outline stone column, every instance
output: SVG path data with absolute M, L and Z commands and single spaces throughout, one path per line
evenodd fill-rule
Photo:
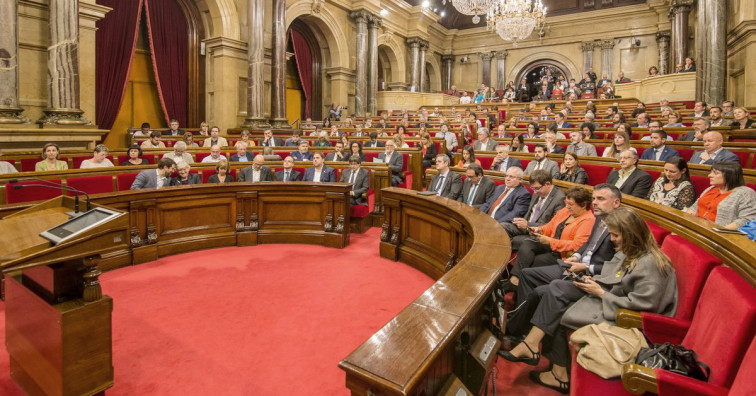
M 727 41 L 726 33 L 727 15 L 726 2 L 715 0 L 699 0 L 697 10 L 697 42 L 702 44 L 697 46 L 696 62 L 697 68 L 696 72 L 697 86 L 701 90 L 696 93 L 697 99 L 710 103 L 718 104 L 725 100 L 726 69 L 727 65 L 726 53 Z
M 594 42 L 582 42 L 581 45 L 581 49 L 583 52 L 583 69 L 579 78 L 582 78 L 582 73 L 585 73 L 593 67 L 593 51 L 595 44 Z
M 613 47 L 615 46 L 613 38 L 606 40 L 601 40 L 599 44 L 601 50 L 602 74 L 606 74 L 611 80 L 612 76 Z
M 248 11 L 248 31 L 249 35 L 248 50 L 248 70 L 247 93 L 247 116 L 242 127 L 247 128 L 266 128 L 270 126 L 264 116 L 264 70 L 265 66 L 264 61 L 264 4 L 263 0 L 249 0 Z
M 285 15 L 286 5 L 286 0 L 273 0 L 273 10 L 272 14 L 273 22 L 272 40 L 273 38 L 272 57 L 271 105 L 271 126 L 274 128 L 291 128 L 286 117 L 286 19 Z
M 671 9 L 674 14 L 674 18 L 672 26 L 673 34 L 673 64 L 676 65 L 680 63 L 684 64 L 685 57 L 688 57 L 688 20 L 690 9 L 695 0 L 673 0 L 672 2 Z M 672 69 L 674 70 L 674 65 Z
M 18 78 L 18 37 L 17 0 L 6 0 L 0 4 L 0 124 L 11 124 L 28 123 L 29 121 L 26 117 L 22 115 L 23 109 L 19 107 Z
M 505 89 L 506 85 L 506 59 L 508 55 L 508 50 L 501 50 L 503 51 L 498 51 L 494 54 L 497 60 L 497 85 L 496 83 L 497 90 L 501 89 Z
M 442 90 L 446 92 L 451 91 L 451 86 L 455 84 L 453 84 L 452 74 L 453 70 L 453 66 L 455 59 L 455 55 L 442 55 L 441 57 L 443 69 L 442 78 Z
M 411 89 L 416 81 L 418 85 L 414 88 L 419 91 L 420 84 L 419 80 L 420 76 L 420 69 L 419 65 L 420 49 L 419 49 L 422 39 L 417 37 L 407 38 L 406 42 L 409 46 L 410 52 L 410 78 L 409 85 Z
M 378 75 L 378 30 L 382 24 L 382 19 L 376 15 L 371 15 L 368 26 L 368 54 L 367 59 L 368 63 L 367 94 L 367 111 L 372 115 L 376 115 L 377 109 Z
M 79 46 L 79 0 L 49 0 L 48 70 L 48 99 L 47 108 L 43 110 L 44 116 L 36 122 L 45 126 L 70 126 L 91 125 L 91 122 L 84 117 L 80 105 L 79 62 L 78 56 Z
M 482 74 L 481 83 L 482 83 L 489 87 L 491 86 L 491 61 L 494 55 L 494 52 L 485 52 L 479 54 L 482 61 Z
M 671 32 L 667 31 L 657 32 L 656 37 L 658 48 L 658 62 L 659 70 L 660 74 L 664 75 L 670 73 L 669 62 L 669 48 Z
M 430 88 L 425 86 L 426 68 L 426 59 L 427 51 L 429 47 L 429 41 L 422 40 L 420 44 L 419 51 L 419 58 L 418 62 L 419 72 L 419 87 L 418 92 L 425 92 Z
M 367 102 L 367 24 L 371 14 L 366 11 L 361 10 L 352 12 L 350 16 L 356 22 L 356 51 L 355 58 L 356 62 L 355 73 L 355 97 L 354 114 L 357 116 L 364 116 Z

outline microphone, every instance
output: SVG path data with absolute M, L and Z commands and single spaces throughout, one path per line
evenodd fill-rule
M 27 187 L 41 187 L 55 189 L 63 191 L 71 191 L 75 193 L 75 209 L 73 213 L 75 215 L 79 213 L 79 194 L 85 195 L 86 199 L 86 211 L 91 211 L 91 203 L 89 194 L 87 192 L 68 186 L 64 186 L 61 184 L 38 178 L 29 178 L 24 180 L 12 179 L 7 182 L 10 184 L 17 183 L 20 181 L 35 181 L 45 183 L 43 184 L 30 184 L 14 185 L 13 188 L 18 190 L 19 189 Z

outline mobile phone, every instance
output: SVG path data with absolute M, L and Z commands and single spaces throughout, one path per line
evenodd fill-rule
M 568 269 L 572 267 L 570 266 L 572 265 L 568 264 L 561 259 L 557 259 L 557 262 L 559 266 L 565 269 Z
M 587 282 L 583 279 L 583 275 L 582 274 L 570 273 L 573 280 L 573 281 L 581 283 L 585 283 Z

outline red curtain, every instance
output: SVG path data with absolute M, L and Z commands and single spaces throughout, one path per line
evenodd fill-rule
M 305 117 L 311 117 L 312 76 L 312 56 L 308 45 L 304 37 L 298 32 L 292 29 L 289 35 L 293 48 L 300 81 L 305 95 Z
M 154 72 L 158 87 L 158 91 L 166 122 L 173 118 L 177 119 L 182 126 L 187 126 L 188 80 L 188 28 L 183 12 L 175 0 L 144 0 Z
M 142 0 L 98 0 L 97 4 L 113 8 L 104 18 L 96 23 L 97 30 L 96 35 L 96 108 L 95 123 L 102 129 L 109 129 L 113 126 L 124 97 L 137 38 Z

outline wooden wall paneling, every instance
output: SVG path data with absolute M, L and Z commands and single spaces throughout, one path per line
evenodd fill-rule
M 157 260 L 158 254 L 155 244 L 156 234 L 154 234 L 154 224 L 152 216 L 152 210 L 155 204 L 155 199 L 148 199 L 146 200 L 139 200 L 131 202 L 130 208 L 131 218 L 135 222 L 130 225 L 132 241 L 136 240 L 133 231 L 135 227 L 138 232 L 140 240 L 139 246 L 132 249 L 132 254 L 133 264 L 137 264 Z
M 259 228 L 259 216 L 257 212 L 258 204 L 258 195 L 256 191 L 251 191 L 247 192 L 236 192 L 237 203 L 236 218 L 236 223 L 235 227 L 238 246 L 252 246 L 258 244 L 257 235 L 257 231 Z

